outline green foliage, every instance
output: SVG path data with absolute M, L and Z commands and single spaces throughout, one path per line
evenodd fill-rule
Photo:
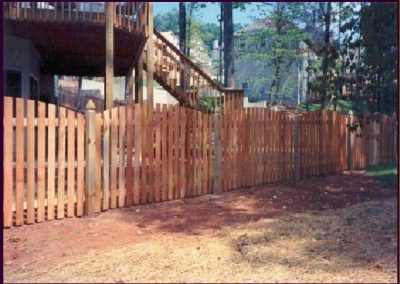
M 214 97 L 200 97 L 199 100 L 199 105 L 208 112 L 214 112 L 216 108 L 220 106 L 219 99 L 220 98 Z
M 157 30 L 161 32 L 170 31 L 177 35 L 179 34 L 179 24 L 178 26 L 179 13 L 177 9 L 172 9 L 172 10 L 166 13 L 159 13 L 154 16 L 154 26 Z
M 220 29 L 218 24 L 212 23 L 205 23 L 201 21 L 200 17 L 203 10 L 206 6 L 204 2 L 200 5 L 194 4 L 192 14 L 190 31 L 195 39 L 197 37 L 203 41 L 209 50 L 211 50 L 213 41 L 219 38 Z M 179 35 L 179 13 L 177 9 L 172 9 L 171 11 L 164 13 L 159 13 L 154 16 L 154 25 L 157 30 L 161 32 L 172 31 L 175 35 Z M 237 2 L 236 6 L 233 7 L 241 10 L 245 7 L 247 3 L 243 2 Z M 242 27 L 242 25 L 234 22 L 234 31 L 240 30 Z

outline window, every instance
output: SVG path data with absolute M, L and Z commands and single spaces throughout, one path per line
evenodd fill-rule
M 248 90 L 248 83 L 246 82 L 242 82 L 242 89 L 246 90 L 247 88 Z
M 20 71 L 10 70 L 5 70 L 5 85 L 4 83 L 5 91 L 4 89 L 5 93 L 6 96 L 17 97 L 21 97 L 21 73 Z
M 39 98 L 38 89 L 38 81 L 34 77 L 30 76 L 30 92 L 29 99 L 36 100 L 40 99 Z

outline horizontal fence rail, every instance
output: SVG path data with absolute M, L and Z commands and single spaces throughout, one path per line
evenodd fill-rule
M 364 114 L 362 118 L 347 116 L 331 111 L 320 111 L 298 114 L 261 108 L 239 108 L 223 114 L 210 114 L 179 106 L 140 104 L 119 106 L 96 114 L 93 102 L 84 114 L 49 104 L 16 98 L 5 97 L 3 122 L 4 218 L 4 227 L 93 214 L 110 209 L 190 197 L 281 181 L 293 181 L 310 176 L 335 173 L 348 169 L 356 169 L 375 164 L 393 162 L 396 158 L 396 119 L 383 115 Z

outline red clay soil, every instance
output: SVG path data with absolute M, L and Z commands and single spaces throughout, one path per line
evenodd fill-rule
M 315 177 L 303 180 L 297 187 L 290 183 L 273 184 L 243 189 L 224 193 L 219 196 L 208 195 L 200 197 L 121 209 L 116 209 L 104 212 L 94 218 L 75 218 L 44 222 L 40 224 L 28 225 L 4 230 L 3 254 L 5 279 L 11 279 L 14 273 L 34 271 L 36 268 L 60 262 L 66 257 L 84 255 L 92 250 L 104 249 L 110 246 L 121 245 L 151 240 L 163 235 L 183 234 L 188 235 L 215 235 L 221 227 L 240 225 L 251 221 L 296 213 L 346 207 L 361 202 L 396 196 L 396 190 L 385 188 L 381 183 L 359 172 L 321 177 Z

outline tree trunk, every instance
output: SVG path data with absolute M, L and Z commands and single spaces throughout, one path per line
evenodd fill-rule
M 324 14 L 325 34 L 324 41 L 325 45 L 324 47 L 323 68 L 323 86 L 321 102 L 321 109 L 325 109 L 326 103 L 327 92 L 327 88 L 328 84 L 327 83 L 328 77 L 329 55 L 330 37 L 330 33 L 331 11 L 331 2 L 329 2 L 328 1 L 326 10 Z
M 192 34 L 191 31 L 193 12 L 195 7 L 195 3 L 194 2 L 190 2 L 189 16 L 187 20 L 187 45 L 186 43 L 187 56 L 190 57 L 191 45 L 191 38 Z
M 179 43 L 180 51 L 185 54 L 186 54 L 186 13 L 185 2 L 179 2 Z
M 224 23 L 224 68 L 225 66 L 224 75 L 224 83 L 225 87 L 234 88 L 234 57 L 233 34 L 233 29 L 232 2 L 225 2 L 222 4 L 224 7 L 224 17 L 223 15 Z
M 361 99 L 360 94 L 361 96 L 360 89 L 361 89 L 359 79 L 360 72 L 359 72 L 361 60 L 360 58 L 361 52 L 361 22 L 362 10 L 363 8 L 361 3 L 361 8 L 359 20 L 359 41 L 357 49 L 357 53 L 358 59 L 357 57 L 356 76 L 356 94 L 355 92 L 356 97 L 355 102 L 356 100 L 356 112 L 361 112 L 361 108 L 360 103 L 361 105 Z

